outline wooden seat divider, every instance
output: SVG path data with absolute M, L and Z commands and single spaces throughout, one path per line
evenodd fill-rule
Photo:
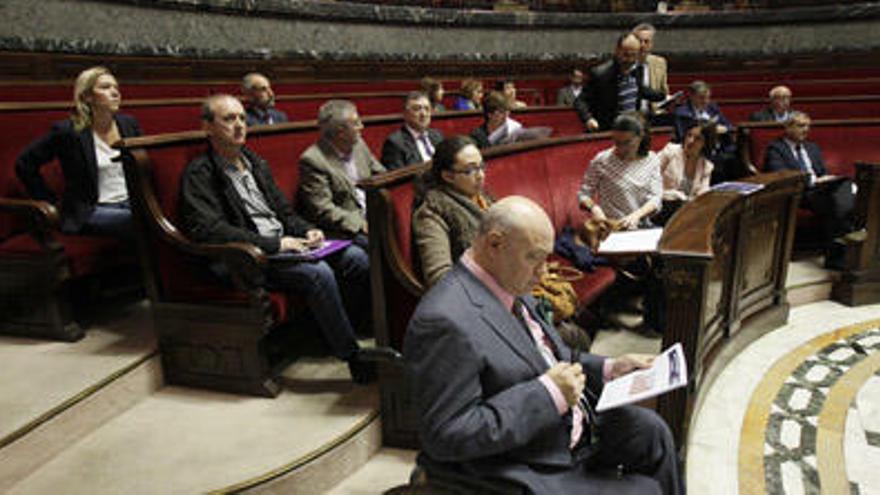
M 847 305 L 874 304 L 880 302 L 880 161 L 871 163 L 861 162 L 856 164 L 856 176 L 855 181 L 858 188 L 854 213 L 854 225 L 858 233 L 849 243 L 845 261 L 845 270 L 832 286 L 832 298 Z
M 407 323 L 425 289 L 415 264 L 411 232 L 411 218 L 415 179 L 430 167 L 427 163 L 403 168 L 360 182 L 367 193 L 370 234 L 370 254 L 374 328 L 378 345 L 402 349 Z M 557 231 L 567 225 L 576 225 L 585 218 L 578 207 L 576 196 L 584 171 L 595 154 L 611 146 L 608 132 L 589 135 L 565 136 L 495 147 L 484 151 L 484 159 L 488 166 L 486 173 L 486 189 L 496 198 L 515 194 L 527 196 L 540 204 L 548 213 Z M 400 369 L 390 367 L 381 367 L 381 388 L 384 442 L 388 445 L 415 447 L 417 443 L 415 412 Z M 593 303 L 616 279 L 612 268 L 600 267 L 575 284 L 581 309 Z M 655 132 L 653 147 L 657 150 L 669 141 L 671 129 L 665 128 Z
M 763 188 L 749 195 L 727 192 L 710 191 L 682 207 L 667 224 L 659 245 L 660 274 L 662 278 L 666 328 L 663 338 L 663 348 L 681 341 L 689 369 L 688 387 L 658 397 L 658 410 L 672 429 L 678 446 L 685 445 L 690 418 L 694 417 L 698 400 L 727 361 L 748 343 L 787 321 L 789 306 L 786 296 L 786 279 L 793 239 L 797 207 L 803 187 L 802 175 L 794 170 L 755 175 L 745 181 L 761 184 Z

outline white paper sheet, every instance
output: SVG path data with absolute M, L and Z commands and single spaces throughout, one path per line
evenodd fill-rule
M 688 371 L 681 344 L 677 342 L 655 358 L 651 368 L 635 371 L 605 384 L 596 408 L 598 412 L 633 403 L 685 386 L 688 379 Z
M 651 252 L 656 251 L 663 232 L 663 228 L 654 228 L 652 229 L 644 229 L 629 231 L 612 232 L 605 240 L 600 243 L 597 254 L 634 253 Z

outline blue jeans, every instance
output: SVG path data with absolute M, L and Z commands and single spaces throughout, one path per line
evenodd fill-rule
M 91 215 L 82 227 L 80 233 L 85 234 L 102 236 L 115 237 L 127 242 L 134 242 L 134 233 L 132 223 L 132 214 L 128 200 L 117 203 L 98 204 Z
M 335 356 L 344 359 L 350 358 L 358 349 L 354 328 L 362 323 L 369 316 L 370 306 L 369 281 L 369 261 L 366 252 L 357 245 L 352 244 L 347 248 L 316 262 L 271 263 L 265 272 L 268 289 L 295 293 L 305 295 L 306 301 L 325 339 L 330 346 Z

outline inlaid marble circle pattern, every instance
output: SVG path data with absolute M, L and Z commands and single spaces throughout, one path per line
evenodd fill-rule
M 759 487 L 764 494 L 817 494 L 821 493 L 880 494 L 880 393 L 880 327 L 875 320 L 871 326 L 858 325 L 820 336 L 788 354 L 777 362 L 755 391 L 746 416 L 746 425 L 763 424 L 763 435 L 756 434 L 762 429 L 744 427 L 740 448 L 751 452 L 740 452 L 740 493 L 748 493 Z M 763 480 L 743 480 L 743 474 L 758 475 L 763 470 Z M 787 377 L 780 381 L 779 373 L 786 373 Z M 846 458 L 858 460 L 848 464 Z

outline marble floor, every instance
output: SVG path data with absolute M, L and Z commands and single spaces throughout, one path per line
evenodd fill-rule
M 716 378 L 695 416 L 687 450 L 687 482 L 690 493 L 752 494 L 849 493 L 857 494 L 880 493 L 880 434 L 880 305 L 851 308 L 829 301 L 821 301 L 792 309 L 788 324 L 765 335 L 741 351 Z

